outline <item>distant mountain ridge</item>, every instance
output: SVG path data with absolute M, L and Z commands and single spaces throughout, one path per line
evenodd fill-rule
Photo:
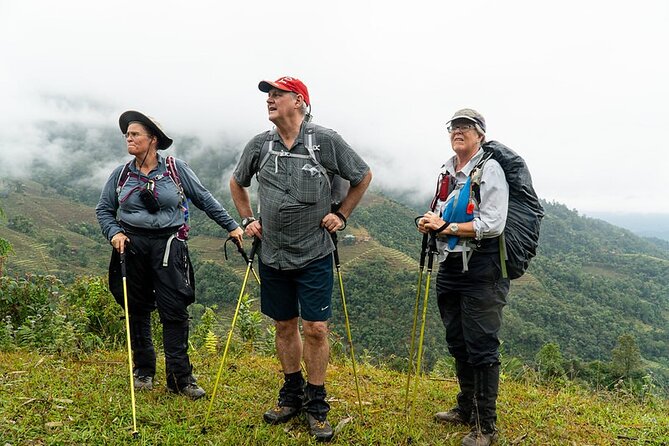
M 617 226 L 623 227 L 630 230 L 636 234 L 645 237 L 655 237 L 669 242 L 669 214 L 646 213 L 642 214 L 619 213 L 605 212 L 593 212 L 587 214 L 595 218 L 599 218 Z M 669 243 L 667 248 L 669 251 Z

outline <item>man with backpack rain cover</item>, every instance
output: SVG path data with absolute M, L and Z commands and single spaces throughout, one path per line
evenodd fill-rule
M 258 89 L 268 94 L 266 102 L 269 117 L 276 129 L 257 134 L 245 147 L 230 182 L 231 193 L 247 236 L 260 238 L 259 269 L 261 284 L 261 311 L 275 321 L 277 353 L 285 376 L 276 407 L 265 412 L 263 418 L 269 424 L 285 423 L 304 410 L 312 434 L 318 441 L 330 441 L 334 432 L 326 419 L 329 408 L 324 384 L 329 353 L 327 320 L 331 317 L 331 301 L 333 285 L 333 264 L 331 255 L 335 248 L 330 234 L 345 227 L 346 221 L 362 197 L 372 178 L 370 168 L 337 133 L 332 130 L 310 123 L 311 104 L 307 88 L 298 78 L 282 77 L 275 81 L 261 81 Z M 258 180 L 259 213 L 254 217 L 247 188 L 255 174 Z M 333 207 L 335 181 L 342 178 L 350 182 L 350 188 L 339 204 Z M 301 359 L 306 364 L 307 380 L 306 384 L 301 372 Z M 303 342 L 299 330 L 299 318 L 302 318 Z
M 435 237 L 440 265 L 436 287 L 441 318 L 446 329 L 446 338 L 449 351 L 455 359 L 456 373 L 460 387 L 456 408 L 435 414 L 436 420 L 445 423 L 471 426 L 471 431 L 462 441 L 462 446 L 484 446 L 492 444 L 498 439 L 496 404 L 499 379 L 499 332 L 511 280 L 523 274 L 536 250 L 543 210 L 533 189 L 527 166 L 517 154 L 495 141 L 485 142 L 486 123 L 482 115 L 471 109 L 461 109 L 447 123 L 454 154 L 442 168 L 431 210 L 423 215 L 418 222 L 418 231 Z

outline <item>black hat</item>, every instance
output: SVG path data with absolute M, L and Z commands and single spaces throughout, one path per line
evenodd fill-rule
M 162 150 L 169 148 L 172 144 L 173 140 L 165 134 L 160 125 L 154 118 L 143 114 L 137 111 L 125 111 L 119 118 L 119 127 L 124 135 L 127 131 L 128 127 L 131 122 L 138 122 L 144 125 L 151 130 L 154 135 L 158 138 L 158 142 L 157 149 Z

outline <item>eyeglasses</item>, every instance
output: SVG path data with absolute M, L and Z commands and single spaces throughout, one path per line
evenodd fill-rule
M 449 133 L 453 133 L 458 130 L 459 130 L 463 133 L 467 131 L 475 128 L 475 124 L 458 124 L 454 125 L 450 125 L 446 127 Z
M 131 132 L 127 132 L 124 134 L 123 135 L 124 139 L 129 139 L 127 138 L 134 140 L 143 135 L 146 136 L 151 136 L 146 133 L 134 132 L 135 131 Z

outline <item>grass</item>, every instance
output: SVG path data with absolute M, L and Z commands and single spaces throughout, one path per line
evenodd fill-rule
M 132 421 L 127 369 L 125 352 L 99 352 L 84 358 L 44 356 L 34 352 L 0 353 L 0 445 L 21 445 L 305 445 L 316 444 L 309 434 L 304 419 L 295 419 L 285 425 L 268 426 L 260 415 L 274 404 L 282 376 L 275 358 L 237 351 L 229 355 L 207 425 L 207 433 L 202 433 L 209 404 L 208 398 L 194 402 L 167 392 L 164 385 L 164 371 L 160 363 L 154 391 L 137 393 L 136 404 L 139 439 L 131 437 Z M 500 445 L 669 445 L 669 403 L 661 400 L 642 403 L 628 397 L 588 392 L 576 387 L 551 388 L 503 378 L 498 402 Z M 359 412 L 351 368 L 347 360 L 334 358 L 328 372 L 328 392 L 332 408 L 329 419 L 338 430 L 333 445 L 458 445 L 466 430 L 437 424 L 432 419 L 433 412 L 451 407 L 457 393 L 457 383 L 451 379 L 422 379 L 417 389 L 414 407 L 409 417 L 404 412 L 405 374 L 358 364 L 364 414 Z M 192 356 L 199 382 L 211 396 L 220 358 L 196 354 Z

